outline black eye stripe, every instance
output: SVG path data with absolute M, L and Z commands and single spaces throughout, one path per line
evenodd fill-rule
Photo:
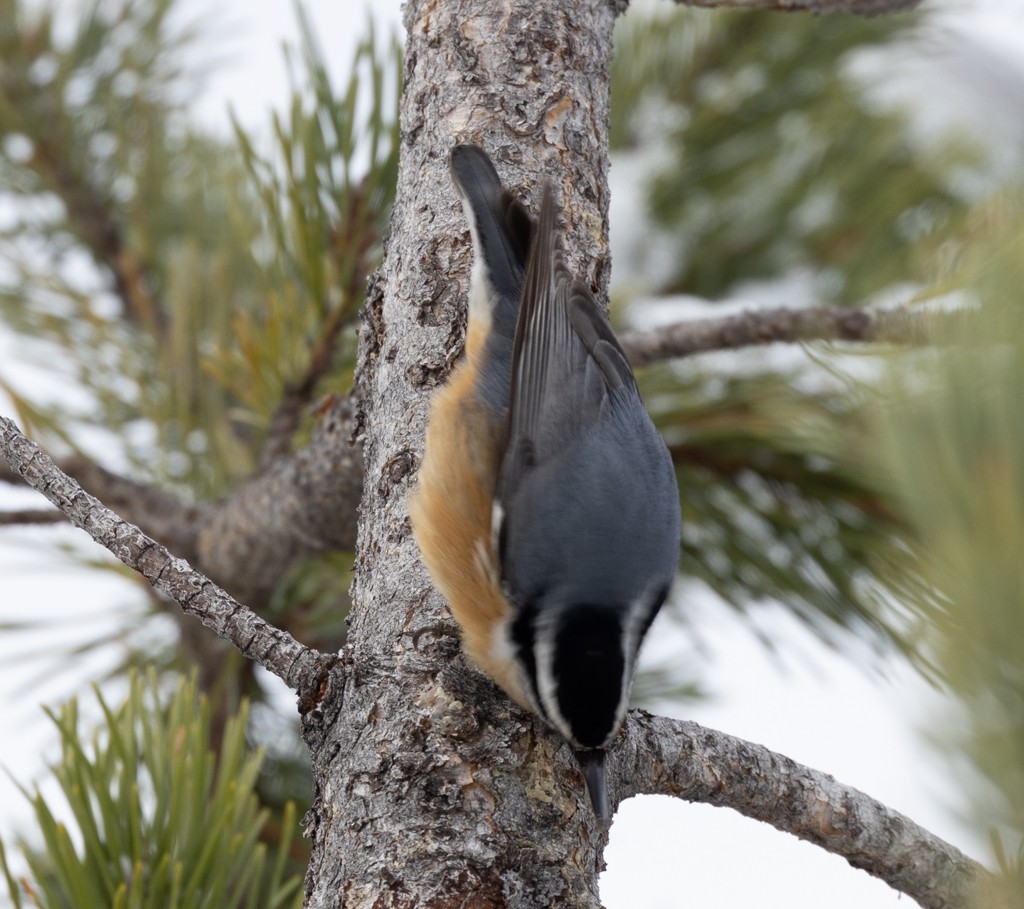
M 545 719 L 547 718 L 539 693 L 537 666 L 535 653 L 536 621 L 539 597 L 528 601 L 518 608 L 510 628 L 510 635 L 517 652 L 518 659 L 525 668 L 533 700 L 538 710 Z

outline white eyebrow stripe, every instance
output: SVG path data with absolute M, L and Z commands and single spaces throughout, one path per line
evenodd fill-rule
M 544 712 L 549 722 L 559 730 L 566 739 L 575 744 L 571 728 L 559 708 L 553 671 L 556 635 L 559 615 L 552 620 L 535 623 L 534 654 L 537 676 L 537 691 Z
M 651 598 L 651 591 L 647 590 L 639 597 L 630 603 L 623 625 L 622 641 L 623 645 L 624 668 L 622 684 L 622 693 L 616 709 L 616 718 L 615 729 L 617 730 L 623 719 L 628 708 L 634 676 L 636 659 L 639 648 L 642 643 L 641 634 L 653 602 Z
M 505 511 L 499 499 L 496 496 L 492 501 L 491 526 L 491 541 L 492 551 L 496 557 L 500 559 L 499 544 L 501 528 L 503 524 L 505 515 Z

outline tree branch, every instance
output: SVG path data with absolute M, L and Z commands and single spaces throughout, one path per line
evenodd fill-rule
M 920 903 L 926 909 L 949 909 L 969 906 L 979 887 L 989 883 L 993 877 L 985 868 L 907 818 L 857 790 L 838 783 L 833 778 L 760 746 L 693 723 L 652 716 L 639 710 L 630 713 L 622 743 L 609 755 L 619 800 L 638 794 L 668 794 L 692 801 L 731 808 L 748 817 L 763 821 L 842 857 Z
M 798 11 L 809 11 L 817 14 L 826 13 L 852 13 L 867 16 L 873 16 L 914 9 L 922 0 L 676 0 L 676 4 L 705 8 L 730 8 L 761 9 L 787 12 Z
M 38 525 L 64 523 L 66 519 L 62 512 L 49 509 L 22 509 L 18 510 L 0 511 L 0 527 L 5 527 L 29 525 Z
M 21 433 L 11 419 L 0 417 L 0 452 L 18 475 L 60 509 L 74 525 L 86 531 L 93 539 L 147 579 L 155 589 L 178 602 L 185 613 L 195 617 L 242 653 L 282 679 L 294 690 L 304 693 L 317 690 L 337 658 L 301 645 L 285 632 L 270 625 L 246 607 L 237 602 L 212 582 L 134 526 L 119 517 L 58 468 L 51 459 Z
M 115 474 L 81 457 L 61 459 L 57 467 L 72 477 L 115 512 L 200 569 L 239 600 L 260 610 L 289 568 L 300 561 L 326 551 L 354 549 L 358 506 L 362 490 L 362 448 L 353 438 L 356 426 L 353 402 L 348 398 L 332 398 L 321 409 L 321 417 L 308 445 L 259 474 L 217 503 L 188 503 L 159 488 Z M 16 473 L 0 468 L 0 482 L 20 481 Z
M 196 536 L 210 509 L 214 506 L 204 503 L 197 504 L 184 502 L 173 494 L 155 487 L 112 472 L 83 457 L 73 456 L 56 460 L 57 468 L 72 477 L 89 492 L 126 520 L 137 525 L 147 534 L 190 562 L 197 562 Z M 21 483 L 21 477 L 8 467 L 0 464 L 0 482 Z
M 214 507 L 203 524 L 196 543 L 201 567 L 243 601 L 258 607 L 267 600 L 287 569 L 297 562 L 323 552 L 355 549 L 357 508 L 362 492 L 362 446 L 353 440 L 356 427 L 354 402 L 349 398 L 331 398 L 321 409 L 322 415 L 307 446 L 257 475 Z
M 887 341 L 897 343 L 922 343 L 931 339 L 936 320 L 951 317 L 945 314 L 849 307 L 811 307 L 800 309 L 780 308 L 749 311 L 721 318 L 686 320 L 666 327 L 624 334 L 620 340 L 629 360 L 635 368 L 668 359 L 683 357 L 698 353 L 771 343 L 820 340 L 871 341 Z

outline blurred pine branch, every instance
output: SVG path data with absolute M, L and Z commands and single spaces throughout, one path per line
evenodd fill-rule
M 975 154 L 957 142 L 925 149 L 914 146 L 903 113 L 880 110 L 848 73 L 848 63 L 863 48 L 898 48 L 914 34 L 922 16 L 913 14 L 875 19 L 788 17 L 753 12 L 676 9 L 639 10 L 619 22 L 613 66 L 612 154 L 616 165 L 638 173 L 643 216 L 633 244 L 641 265 L 631 264 L 645 292 L 754 299 L 774 284 L 793 288 L 787 306 L 864 303 L 895 292 L 910 305 L 959 289 L 944 265 L 970 229 L 970 201 L 952 191 L 958 169 L 975 163 Z M 875 401 L 877 380 L 898 350 L 880 344 L 855 359 L 843 344 L 811 343 L 785 357 L 764 357 L 755 351 L 692 357 L 677 365 L 652 367 L 640 375 L 641 388 L 675 458 L 684 508 L 683 574 L 696 577 L 736 609 L 772 599 L 791 611 L 827 642 L 841 648 L 850 634 L 903 651 L 931 676 L 929 658 L 915 649 L 922 620 L 903 604 L 903 595 L 928 599 L 914 555 L 913 529 L 903 518 L 870 455 L 874 442 L 867 408 Z M 666 298 L 657 309 L 667 319 L 672 303 Z
M 1019 296 L 1024 276 L 1024 187 L 1001 194 L 980 212 L 979 230 L 955 262 L 961 281 L 972 289 L 976 318 L 958 332 L 956 343 L 890 366 L 888 394 L 876 414 L 892 491 L 915 529 L 920 565 L 937 595 L 926 600 L 907 600 L 925 617 L 928 634 L 921 644 L 932 652 L 945 684 L 959 699 L 938 722 L 930 723 L 928 735 L 944 754 L 969 756 L 973 772 L 962 776 L 962 791 L 952 796 L 961 811 L 968 805 L 978 832 L 992 831 L 997 857 L 1019 900 L 1024 894 L 1018 853 L 1024 841 L 1024 627 L 1021 600 L 1024 578 L 1024 326 Z
M 873 19 L 846 17 L 785 17 L 762 12 L 663 9 L 622 19 L 617 30 L 613 74 L 612 151 L 650 175 L 643 185 L 650 230 L 665 240 L 657 246 L 672 264 L 647 291 L 688 293 L 713 300 L 727 295 L 743 284 L 801 271 L 810 274 L 814 298 L 793 303 L 861 303 L 893 285 L 929 283 L 933 250 L 960 229 L 969 202 L 953 191 L 954 175 L 976 157 L 963 143 L 948 142 L 942 147 L 916 147 L 900 113 L 880 110 L 847 73 L 849 60 L 862 48 L 897 46 L 912 34 L 921 14 L 904 14 Z
M 120 0 L 86 3 L 71 30 L 51 3 L 5 0 L 0 18 L 0 317 L 25 342 L 19 353 L 39 371 L 55 375 L 69 393 L 46 394 L 0 363 L 0 387 L 9 394 L 23 426 L 58 452 L 71 453 L 87 466 L 91 456 L 129 476 L 156 511 L 192 521 L 195 538 L 207 508 L 301 443 L 317 418 L 311 404 L 326 391 L 340 392 L 351 386 L 357 320 L 368 274 L 378 263 L 395 188 L 402 56 L 398 39 L 377 34 L 369 17 L 348 73 L 335 85 L 314 31 L 299 5 L 300 47 L 287 51 L 292 93 L 286 112 L 271 117 L 269 137 L 252 135 L 237 124 L 227 140 L 196 127 L 188 106 L 204 73 L 183 63 L 200 58 L 200 30 L 186 27 L 175 0 Z M 74 652 L 53 653 L 54 661 L 118 643 L 121 653 L 111 675 L 145 662 L 170 672 L 199 664 L 201 687 L 216 699 L 215 733 L 242 697 L 265 698 L 247 663 L 172 610 L 173 634 L 153 615 L 168 614 L 166 604 L 143 590 L 142 606 L 117 635 L 84 635 Z M 342 555 L 290 571 L 272 608 L 281 624 L 300 627 L 309 641 L 341 645 L 351 561 Z M 297 731 L 291 725 L 271 732 L 281 743 L 263 764 L 264 797 L 277 806 L 293 796 L 308 799 L 308 771 L 297 752 Z M 199 542 L 192 542 L 177 553 L 196 558 Z

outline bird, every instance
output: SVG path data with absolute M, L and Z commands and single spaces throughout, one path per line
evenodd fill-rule
M 460 143 L 451 152 L 450 169 L 470 230 L 473 252 L 464 356 L 431 403 L 417 485 L 409 505 L 413 532 L 428 572 L 460 627 L 463 648 L 471 663 L 493 679 L 512 699 L 541 718 L 570 744 L 580 765 L 596 816 L 607 822 L 609 807 L 605 756 L 621 728 L 628 705 L 640 644 L 669 592 L 678 567 L 681 531 L 680 501 L 673 462 L 642 401 L 630 363 L 588 285 L 572 276 L 562 260 L 553 187 L 545 180 L 537 219 L 503 186 L 492 161 L 481 147 Z

